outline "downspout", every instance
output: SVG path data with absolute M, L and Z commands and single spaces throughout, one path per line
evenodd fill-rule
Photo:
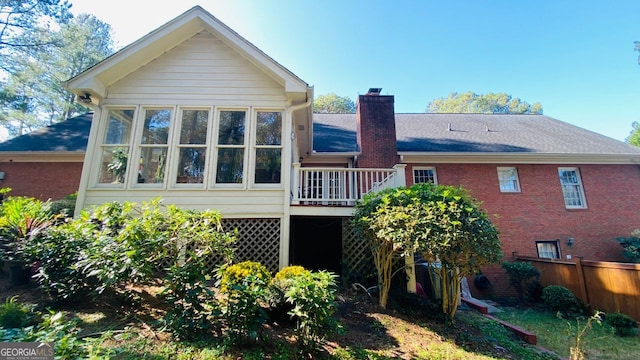
M 288 167 L 287 174 L 283 175 L 284 201 L 284 207 L 281 233 L 279 265 L 280 269 L 289 265 L 290 226 L 290 212 L 291 200 L 290 196 L 291 186 L 291 176 L 292 166 L 289 160 L 287 163 Z M 310 87 L 307 92 L 306 99 L 304 103 L 293 105 L 289 107 L 285 110 L 285 118 L 288 124 L 289 134 L 293 134 L 293 121 L 292 116 L 294 112 L 309 107 L 312 102 L 312 97 L 309 93 Z M 291 159 L 294 139 L 290 137 L 285 138 L 285 141 L 290 141 L 287 155 L 291 161 L 298 161 L 295 159 Z

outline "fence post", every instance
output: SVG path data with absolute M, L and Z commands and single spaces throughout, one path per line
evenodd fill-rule
M 576 267 L 578 280 L 578 284 L 580 292 L 580 296 L 584 302 L 587 307 L 590 308 L 590 300 L 588 294 L 585 277 L 580 258 L 576 258 Z

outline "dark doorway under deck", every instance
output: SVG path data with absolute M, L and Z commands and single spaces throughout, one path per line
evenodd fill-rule
M 342 247 L 342 217 L 320 217 L 294 216 L 291 218 L 290 247 L 290 263 L 293 265 L 300 265 L 311 270 L 327 270 L 339 274 L 341 273 Z

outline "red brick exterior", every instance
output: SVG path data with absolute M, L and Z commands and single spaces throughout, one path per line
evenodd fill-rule
M 395 121 L 394 100 L 394 96 L 384 96 L 368 94 L 366 95 L 360 95 L 358 99 L 356 116 L 357 120 L 357 142 L 361 153 L 358 157 L 357 163 L 357 167 L 362 168 L 390 168 L 399 163 L 399 158 L 397 154 Z
M 512 261 L 512 253 L 537 257 L 536 240 L 559 240 L 560 255 L 564 259 L 568 255 L 590 260 L 617 261 L 624 260 L 621 247 L 614 238 L 630 235 L 631 231 L 640 228 L 640 213 L 636 205 L 640 203 L 640 167 L 636 165 L 593 165 L 453 164 L 423 164 L 435 167 L 439 184 L 460 185 L 470 190 L 471 195 L 482 202 L 482 206 L 498 229 L 506 261 Z M 566 209 L 558 175 L 558 167 L 575 167 L 579 169 L 586 198 L 587 209 Z M 496 169 L 499 165 L 517 167 L 521 188 L 521 193 L 500 193 Z M 496 293 L 510 292 L 507 280 L 500 266 L 486 269 L 484 273 L 492 282 Z M 409 164 L 406 171 L 408 186 L 413 182 L 413 165 Z M 574 244 L 570 247 L 566 245 L 570 237 L 574 237 Z
M 8 162 L 0 164 L 0 171 L 5 172 L 5 179 L 0 181 L 0 187 L 9 187 L 13 190 L 8 195 L 15 196 L 28 196 L 37 198 L 43 200 L 51 199 L 56 200 L 78 191 L 82 167 L 82 162 L 44 162 L 40 163 L 28 162 Z

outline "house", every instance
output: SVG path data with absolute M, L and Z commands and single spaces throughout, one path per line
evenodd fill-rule
M 605 260 L 621 260 L 621 249 L 614 237 L 627 235 L 640 224 L 636 206 L 640 201 L 640 149 L 542 115 L 414 114 L 394 114 L 394 96 L 382 95 L 376 87 L 358 97 L 357 114 L 312 114 L 313 88 L 200 7 L 195 7 L 65 83 L 94 113 L 79 186 L 77 210 L 113 200 L 143 201 L 162 196 L 165 202 L 195 209 L 216 209 L 222 212 L 227 227 L 239 229 L 238 258 L 258 260 L 273 270 L 292 263 L 338 271 L 356 271 L 369 251 L 351 234 L 349 222 L 355 202 L 367 192 L 421 182 L 461 185 L 482 203 L 499 230 L 507 261 L 513 252 L 523 255 L 560 258 L 580 257 Z M 508 287 L 499 268 L 488 268 L 485 273 L 499 293 Z
M 77 192 L 93 114 L 87 113 L 8 140 L 0 144 L 0 187 L 13 189 L 9 195 L 34 197 L 43 200 L 51 199 L 56 200 Z

